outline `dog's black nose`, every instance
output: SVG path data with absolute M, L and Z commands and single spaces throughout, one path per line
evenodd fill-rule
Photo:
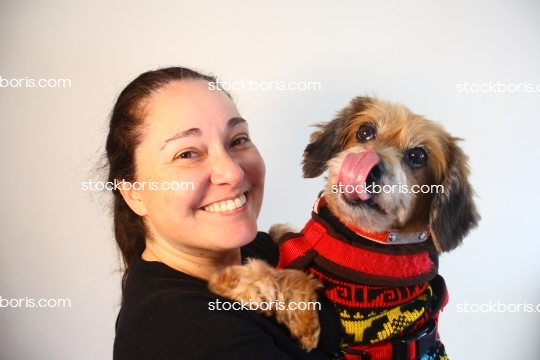
M 366 183 L 369 184 L 374 183 L 380 180 L 384 171 L 384 165 L 380 162 L 374 166 L 370 171 L 366 179 Z

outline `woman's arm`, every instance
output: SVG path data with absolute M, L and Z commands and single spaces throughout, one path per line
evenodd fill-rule
M 298 359 L 329 359 L 317 350 L 308 353 L 304 352 L 277 324 L 253 311 L 239 310 L 217 310 L 216 296 L 198 291 L 194 291 L 169 296 L 165 295 L 155 298 L 136 316 L 125 316 L 120 320 L 114 348 L 114 360 L 158 359 L 222 359 L 226 360 L 249 359 L 273 360 Z M 225 300 L 221 298 L 221 303 Z

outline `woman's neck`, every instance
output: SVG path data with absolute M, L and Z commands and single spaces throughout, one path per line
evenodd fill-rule
M 207 250 L 193 249 L 178 249 L 171 246 L 166 242 L 158 240 L 146 240 L 146 247 L 142 255 L 142 259 L 146 261 L 156 261 L 161 262 L 174 269 L 200 279 L 207 281 L 211 275 L 227 266 L 241 264 L 241 254 L 239 248 L 221 252 L 212 252 Z

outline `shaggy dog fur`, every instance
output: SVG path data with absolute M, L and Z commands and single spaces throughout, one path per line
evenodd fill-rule
M 468 181 L 469 172 L 467 157 L 457 145 L 459 139 L 450 135 L 439 125 L 419 115 L 413 113 L 403 105 L 388 102 L 372 97 L 356 97 L 331 122 L 319 124 L 304 152 L 303 171 L 306 178 L 317 177 L 328 171 L 324 195 L 330 211 L 346 225 L 370 233 L 383 233 L 391 231 L 401 233 L 411 233 L 429 230 L 432 235 L 425 241 L 413 244 L 395 245 L 375 244 L 386 247 L 391 253 L 405 254 L 420 246 L 431 253 L 447 252 L 457 247 L 472 228 L 476 226 L 479 219 L 473 200 L 473 190 Z M 230 267 L 215 275 L 209 282 L 210 291 L 235 300 L 272 301 L 316 301 L 315 291 L 322 286 L 311 276 L 296 270 L 273 269 L 262 261 L 253 260 L 247 265 Z M 271 309 L 260 312 L 277 317 L 278 321 L 286 324 L 293 336 L 308 350 L 316 346 L 320 332 L 316 311 L 292 311 L 284 309 Z M 367 190 L 347 193 L 335 189 L 342 180 L 352 186 L 358 183 L 394 186 L 395 191 L 374 193 Z M 410 191 L 413 185 L 423 186 L 442 185 L 445 191 L 422 193 L 397 191 L 404 184 Z M 288 226 L 280 225 L 271 229 L 271 235 L 276 240 L 284 233 L 291 230 Z M 355 163 L 364 168 L 356 180 Z

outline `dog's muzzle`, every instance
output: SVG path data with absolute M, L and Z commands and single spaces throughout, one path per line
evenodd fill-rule
M 337 179 L 338 186 L 343 187 L 343 194 L 348 198 L 352 200 L 358 200 L 365 201 L 371 198 L 371 193 L 367 189 L 367 183 L 373 183 L 380 180 L 384 169 L 382 165 L 380 157 L 373 150 L 369 149 L 360 153 L 350 153 L 346 155 L 342 163 Z

